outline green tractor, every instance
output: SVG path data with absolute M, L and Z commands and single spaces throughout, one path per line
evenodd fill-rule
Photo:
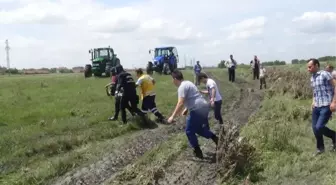
M 90 49 L 89 52 L 91 54 L 91 58 L 92 64 L 87 64 L 85 67 L 84 74 L 85 78 L 93 76 L 92 75 L 92 74 L 97 77 L 103 77 L 101 76 L 110 77 L 110 72 L 112 67 L 114 67 L 119 64 L 120 64 L 120 60 L 114 52 L 114 51 L 110 46 L 106 48 L 98 48 Z

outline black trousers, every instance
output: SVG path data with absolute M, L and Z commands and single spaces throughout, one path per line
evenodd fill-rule
M 254 70 L 253 68 L 253 80 L 258 79 L 259 79 L 259 68 L 255 68 Z
M 163 119 L 163 116 L 159 111 L 156 106 L 155 99 L 155 95 L 151 95 L 153 96 L 145 96 L 143 99 L 142 104 L 142 108 L 141 106 L 142 111 L 146 114 L 149 111 L 153 113 L 157 118 L 162 119 Z
M 234 82 L 235 80 L 235 68 L 228 68 L 229 77 L 229 81 Z
M 115 96 L 115 111 L 114 118 L 116 118 L 117 120 L 120 111 L 121 103 L 121 97 L 119 96 Z M 132 110 L 131 106 L 128 104 L 126 104 L 125 107 L 133 116 L 135 114 Z
M 127 122 L 126 117 L 126 109 L 129 105 L 131 107 L 131 111 L 133 112 L 144 119 L 145 117 L 145 115 L 137 106 L 139 102 L 139 100 L 138 96 L 123 96 L 120 101 L 120 105 L 122 120 L 125 124 Z
M 222 100 L 218 100 L 220 101 L 215 101 L 214 104 L 214 115 L 216 120 L 219 121 L 219 124 L 223 124 L 223 121 L 221 113 Z

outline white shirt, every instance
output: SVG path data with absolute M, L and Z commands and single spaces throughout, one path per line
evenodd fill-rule
M 228 68 L 230 68 L 236 65 L 236 61 L 234 59 L 230 60 L 232 59 L 229 59 L 227 65 Z
M 211 92 L 212 90 L 210 89 L 215 88 L 216 95 L 215 96 L 215 100 L 213 101 L 217 101 L 222 100 L 222 98 L 218 89 L 217 85 L 215 81 L 209 78 L 208 79 L 206 85 L 208 91 L 211 99 L 212 95 Z
M 265 68 L 262 68 L 261 70 L 260 68 L 259 77 L 264 77 L 265 76 L 265 72 L 266 72 Z

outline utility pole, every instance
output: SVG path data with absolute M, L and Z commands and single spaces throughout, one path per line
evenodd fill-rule
M 9 51 L 10 49 L 8 40 L 5 41 L 6 47 L 5 45 L 6 54 L 7 68 L 9 74 L 10 76 L 10 64 Z

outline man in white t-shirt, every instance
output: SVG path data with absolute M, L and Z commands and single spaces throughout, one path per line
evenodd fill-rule
M 260 89 L 262 89 L 262 85 L 264 85 L 265 90 L 266 88 L 266 77 L 265 76 L 266 70 L 261 64 L 260 67 L 259 73 L 260 85 Z
M 325 70 L 331 74 L 333 81 L 335 87 L 336 85 L 336 71 L 335 71 L 333 66 L 330 64 L 327 65 Z
M 214 113 L 215 119 L 220 123 L 218 124 L 223 124 L 223 121 L 221 113 L 222 98 L 217 85 L 215 81 L 207 76 L 205 73 L 201 72 L 199 75 L 199 80 L 200 82 L 205 84 L 207 88 L 207 91 L 199 91 L 204 94 L 209 94 L 210 101 L 211 105 L 214 109 Z

